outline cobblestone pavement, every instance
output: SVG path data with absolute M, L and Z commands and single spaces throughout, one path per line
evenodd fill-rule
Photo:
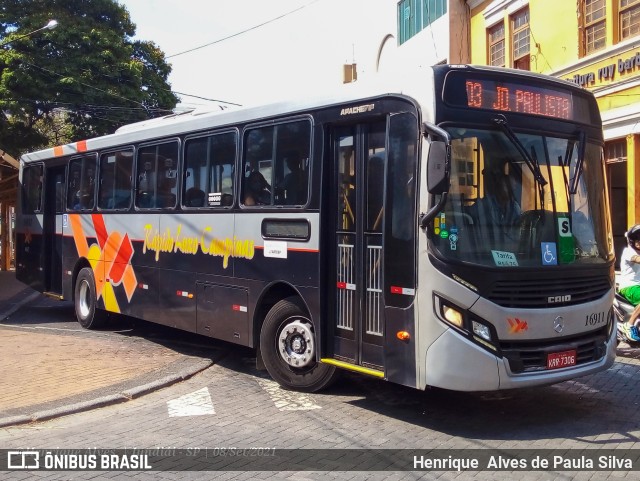
M 447 449 L 453 454 L 462 449 L 490 449 L 495 451 L 531 449 L 583 449 L 604 448 L 617 450 L 640 449 L 640 391 L 637 387 L 640 365 L 635 350 L 622 348 L 617 362 L 609 371 L 548 387 L 499 393 L 456 393 L 439 390 L 419 391 L 368 378 L 345 374 L 340 381 L 323 393 L 301 394 L 283 390 L 261 372 L 255 371 L 249 352 L 240 350 L 187 381 L 128 403 L 40 423 L 0 430 L 0 446 L 15 448 L 101 448 L 108 449 L 156 448 L 168 449 L 249 447 L 358 449 Z M 580 472 L 554 471 L 386 472 L 310 472 L 304 471 L 252 472 L 110 472 L 60 473 L 50 472 L 10 473 L 10 479 L 211 479 L 481 479 L 567 480 L 638 479 L 638 472 L 593 470 Z
M 529 449 L 611 449 L 623 454 L 629 449 L 640 450 L 640 350 L 621 344 L 615 365 L 608 371 L 548 387 L 496 393 L 457 393 L 434 389 L 423 392 L 347 373 L 333 386 L 321 393 L 303 394 L 283 390 L 262 371 L 256 371 L 251 350 L 198 338 L 206 347 L 194 348 L 194 337 L 181 345 L 179 332 L 149 324 L 115 323 L 109 330 L 88 332 L 78 329 L 69 306 L 60 305 L 18 289 L 1 303 L 0 350 L 0 417 L 27 411 L 51 412 L 51 406 L 67 405 L 108 392 L 124 393 L 183 368 L 185 363 L 208 363 L 199 373 L 179 383 L 157 385 L 144 396 L 122 396 L 127 402 L 105 405 L 95 404 L 72 415 L 54 418 L 31 416 L 36 422 L 0 427 L 0 449 L 160 449 L 170 453 L 174 449 L 264 448 L 283 449 L 411 449 L 419 453 L 441 448 L 454 455 L 467 448 L 499 453 Z M 613 470 L 559 471 L 411 471 L 411 465 L 405 471 L 297 471 L 293 467 L 272 471 L 168 471 L 140 472 L 0 471 L 2 480 L 167 479 L 285 479 L 289 480 L 360 479 L 596 480 L 638 479 L 638 471 Z M 389 454 L 382 454 L 379 463 L 383 470 Z M 325 466 L 337 466 L 327 458 Z M 311 455 L 324 456 L 320 450 Z

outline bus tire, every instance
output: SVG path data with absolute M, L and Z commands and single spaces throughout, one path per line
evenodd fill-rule
M 97 300 L 95 282 L 92 268 L 85 267 L 80 270 L 76 279 L 74 291 L 74 303 L 76 316 L 79 323 L 84 329 L 95 329 L 104 325 L 108 317 L 105 312 L 97 308 Z
M 296 298 L 287 298 L 276 303 L 270 310 L 266 316 L 260 334 L 260 348 L 265 366 L 271 377 L 281 385 L 289 389 L 304 392 L 316 392 L 328 386 L 336 378 L 336 368 L 332 365 L 316 362 L 317 347 L 314 326 Z

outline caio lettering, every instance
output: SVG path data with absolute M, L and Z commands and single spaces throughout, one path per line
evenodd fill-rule
M 547 300 L 547 302 L 551 304 L 554 303 L 558 303 L 569 302 L 571 299 L 571 295 L 565 295 L 561 296 L 549 296 Z

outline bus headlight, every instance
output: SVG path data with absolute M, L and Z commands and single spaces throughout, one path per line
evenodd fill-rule
M 439 296 L 434 294 L 434 305 L 437 316 L 443 321 L 457 328 L 468 332 L 468 327 L 466 324 L 466 311 L 447 300 Z
M 499 355 L 498 340 L 497 333 L 491 324 L 475 315 L 434 293 L 434 311 L 438 318 L 442 321 L 457 329 L 465 337 L 495 354 Z
M 462 329 L 463 327 L 464 318 L 462 313 L 456 309 L 452 307 L 447 305 L 443 305 L 442 308 L 443 317 L 450 323 L 457 327 Z

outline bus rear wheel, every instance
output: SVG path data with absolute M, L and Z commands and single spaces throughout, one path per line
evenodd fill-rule
M 74 303 L 77 320 L 82 327 L 88 329 L 95 329 L 103 326 L 107 320 L 107 316 L 105 312 L 97 308 L 97 300 L 95 282 L 93 272 L 91 268 L 85 267 L 80 270 L 76 280 L 74 292 Z
M 308 317 L 296 298 L 287 298 L 276 303 L 269 311 L 262 326 L 260 337 L 260 348 L 264 363 L 271 377 L 281 385 L 290 389 L 305 392 L 316 392 L 328 386 L 336 378 L 336 368 L 330 365 L 317 362 L 316 357 L 318 347 L 316 343 L 315 330 L 313 324 Z

